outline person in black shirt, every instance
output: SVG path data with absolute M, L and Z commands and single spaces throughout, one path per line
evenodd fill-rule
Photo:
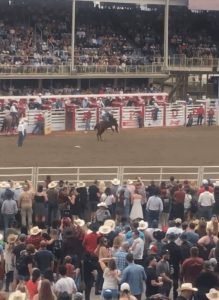
M 173 272 L 172 276 L 173 282 L 173 286 L 174 300 L 177 296 L 177 293 L 179 277 L 180 266 L 181 258 L 181 253 L 180 248 L 175 242 L 175 241 L 177 237 L 174 233 L 172 233 L 168 235 L 169 243 L 164 247 L 169 251 L 170 255 L 170 259 L 169 261 L 171 268 L 172 266 Z
M 147 259 L 147 266 L 145 270 L 146 276 L 147 276 L 146 285 L 146 297 L 149 297 L 158 293 L 159 287 L 164 284 L 162 283 L 164 282 L 160 281 L 157 275 L 156 270 L 157 261 L 155 256 L 154 255 L 150 255 Z
M 95 180 L 93 185 L 89 186 L 88 192 L 89 194 L 89 198 L 91 213 L 91 220 L 93 220 L 95 216 L 95 213 L 97 209 L 97 205 L 99 201 L 100 195 L 100 191 L 98 187 L 98 182 L 99 181 Z
M 49 268 L 53 269 L 54 265 L 54 257 L 51 251 L 47 250 L 46 247 L 47 245 L 45 241 L 41 241 L 40 244 L 40 249 L 36 253 L 34 257 L 35 261 L 37 266 L 41 272 L 41 274 L 44 274 L 45 270 Z

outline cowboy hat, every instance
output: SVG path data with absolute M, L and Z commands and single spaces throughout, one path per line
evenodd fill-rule
M 103 207 L 107 208 L 109 207 L 105 204 L 107 203 L 101 202 L 97 204 L 97 207 Z
M 37 226 L 33 227 L 30 229 L 30 235 L 37 235 L 43 231 Z
M 57 186 L 57 182 L 53 181 L 49 183 L 48 186 L 49 189 L 55 188 Z
M 110 219 L 106 220 L 105 219 L 104 225 L 106 226 L 110 226 L 113 231 L 115 229 L 115 225 L 116 225 L 114 220 Z
M 111 183 L 114 185 L 119 185 L 120 184 L 120 180 L 116 178 L 115 177 L 112 181 L 111 179 Z
M 180 218 L 176 218 L 175 220 L 175 224 L 181 224 L 182 223 L 182 219 Z
M 86 186 L 86 185 L 83 181 L 79 181 L 80 182 L 77 182 L 76 186 L 78 187 L 76 188 L 81 188 Z
M 8 300 L 26 300 L 27 298 L 27 297 L 26 293 L 23 293 L 19 290 L 16 291 L 11 293 L 9 296 Z
M 14 187 L 15 189 L 19 189 L 22 188 L 22 187 L 19 182 L 15 182 Z
M 16 242 L 16 241 L 18 237 L 17 235 L 13 234 L 9 234 L 7 238 L 7 243 L 11 244 Z
M 209 293 L 206 294 L 206 297 L 210 300 L 218 300 L 219 298 L 219 291 L 213 288 L 211 289 L 210 289 Z
M 101 227 L 100 225 L 99 232 L 100 233 L 104 235 L 107 235 L 108 234 L 112 231 L 111 227 L 106 225 L 102 225 Z
M 85 225 L 85 221 L 81 219 L 76 219 L 75 218 L 74 223 L 80 227 L 83 227 Z
M 139 222 L 139 225 L 137 229 L 140 230 L 146 230 L 148 227 L 148 223 L 142 220 Z
M 192 284 L 193 283 L 183 283 L 179 289 L 181 291 L 187 291 L 185 290 L 190 291 L 191 291 L 195 292 L 199 290 L 198 289 L 193 287 Z
M 130 179 L 128 179 L 127 182 L 128 185 L 132 185 L 133 183 L 134 182 Z
M 8 182 L 4 181 L 0 183 L 0 188 L 10 188 L 10 184 Z
M 89 230 L 93 232 L 97 232 L 99 228 L 99 227 L 97 223 L 91 223 L 88 227 Z

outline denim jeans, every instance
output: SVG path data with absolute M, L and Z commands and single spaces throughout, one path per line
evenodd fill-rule
M 11 227 L 12 224 L 15 220 L 15 215 L 13 214 L 4 214 L 3 217 L 4 227 L 4 231 L 6 234 L 6 230 Z
M 20 130 L 18 133 L 18 138 L 17 143 L 18 147 L 22 147 L 24 139 L 25 139 L 25 135 L 23 135 L 23 134 Z
M 203 217 L 208 221 L 211 219 L 212 215 L 212 207 L 210 206 L 200 206 L 199 209 L 199 216 L 200 218 Z
M 159 210 L 149 210 L 148 213 L 148 219 L 149 227 L 151 227 L 153 220 L 157 220 L 159 223 L 159 214 L 160 214 Z

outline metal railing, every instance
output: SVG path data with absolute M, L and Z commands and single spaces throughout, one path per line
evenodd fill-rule
M 142 65 L 100 65 L 96 64 L 90 65 L 76 65 L 72 71 L 71 68 L 71 64 L 47 65 L 39 65 L 41 66 L 33 65 L 0 65 L 0 75 L 5 75 L 63 75 L 67 76 L 81 74 L 136 74 L 153 73 L 153 74 L 160 73 L 164 73 L 173 69 L 177 72 L 186 68 L 203 71 L 202 70 L 212 71 L 213 67 L 219 72 L 219 59 L 203 58 L 187 58 L 184 56 L 174 56 L 169 58 L 169 65 L 167 69 L 164 66 L 161 59 L 155 61 L 150 64 Z
M 88 185 L 92 183 L 95 179 L 104 180 L 107 184 L 114 178 L 118 178 L 122 182 L 128 179 L 135 180 L 139 175 L 147 185 L 152 179 L 157 183 L 169 180 L 170 176 L 174 176 L 178 180 L 182 181 L 186 179 L 190 181 L 194 181 L 197 185 L 201 185 L 203 178 L 208 179 L 209 178 L 213 181 L 219 180 L 219 166 L 113 166 L 79 167 L 74 166 L 70 167 L 32 167 L 24 168 L 26 167 L 12 168 L 14 167 L 6 168 L 0 168 L 0 181 L 10 179 L 16 181 L 22 182 L 26 179 L 31 180 L 35 189 L 39 183 L 43 183 L 47 175 L 51 175 L 52 179 L 56 181 L 62 180 L 75 183 L 79 181 L 83 181 Z

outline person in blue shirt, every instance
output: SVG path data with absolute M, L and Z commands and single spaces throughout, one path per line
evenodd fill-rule
M 143 282 L 147 279 L 144 268 L 140 265 L 135 264 L 134 262 L 133 255 L 129 253 L 130 254 L 127 254 L 126 258 L 128 265 L 123 271 L 122 275 L 121 284 L 126 282 L 127 283 L 130 285 L 130 289 L 132 294 L 133 295 L 138 299 L 136 300 L 141 300 L 141 296 L 143 292 Z

